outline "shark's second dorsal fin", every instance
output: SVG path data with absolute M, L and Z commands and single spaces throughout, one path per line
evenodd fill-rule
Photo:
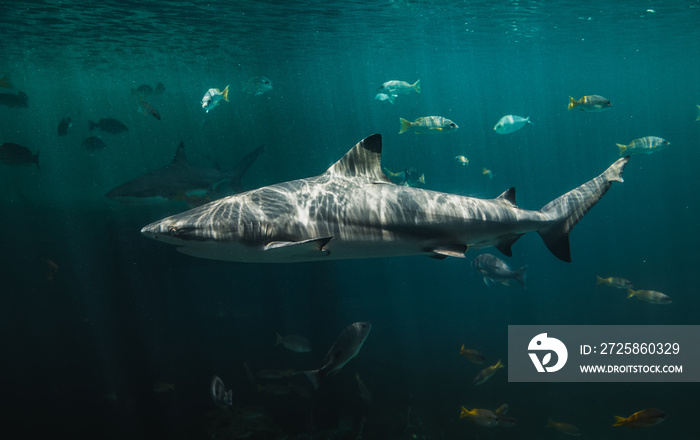
M 364 139 L 358 143 L 350 150 L 338 161 L 328 169 L 326 173 L 333 174 L 345 177 L 351 177 L 364 178 L 376 183 L 392 183 L 384 173 L 381 168 L 381 152 L 382 146 L 380 134 L 374 134 Z
M 181 141 L 176 151 L 176 153 L 172 162 L 174 164 L 183 164 L 187 163 L 187 160 L 185 150 L 184 142 Z

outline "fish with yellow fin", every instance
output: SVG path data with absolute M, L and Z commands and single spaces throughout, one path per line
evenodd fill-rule
M 579 429 L 575 426 L 568 423 L 562 422 L 556 422 L 549 418 L 547 425 L 548 428 L 553 428 L 562 433 L 570 436 L 577 437 L 581 435 Z
M 476 408 L 469 410 L 462 406 L 461 409 L 460 419 L 462 418 L 466 418 L 470 421 L 478 425 L 488 427 L 494 427 L 498 425 L 498 416 L 493 411 L 486 409 L 480 409 Z
M 488 176 L 491 180 L 493 177 L 493 171 L 484 167 L 482 167 L 482 175 L 488 175 Z
M 590 112 L 601 112 L 607 110 L 612 106 L 610 100 L 601 96 L 597 95 L 592 95 L 588 96 L 584 96 L 578 100 L 571 97 L 568 106 L 568 111 L 574 108 L 578 108 L 583 111 Z
M 460 354 L 462 355 L 472 363 L 481 364 L 484 362 L 484 356 L 479 351 L 472 349 L 466 349 L 463 343 L 460 350 Z
M 619 150 L 619 156 L 638 154 L 649 154 L 669 148 L 670 142 L 662 138 L 654 136 L 648 136 L 640 138 L 631 141 L 628 145 L 616 144 Z
M 469 160 L 466 156 L 462 155 L 457 155 L 459 156 L 455 156 L 455 160 L 459 163 L 464 166 L 468 166 L 469 164 Z
M 498 369 L 505 367 L 499 358 L 497 363 L 493 365 L 489 366 L 485 368 L 476 375 L 473 381 L 474 385 L 480 385 L 484 383 L 490 379 L 494 375 Z
M 450 133 L 455 131 L 459 128 L 457 124 L 450 120 L 441 116 L 429 116 L 425 117 L 421 117 L 412 122 L 409 121 L 403 118 L 400 118 L 400 134 L 410 130 L 417 134 L 428 133 Z
M 227 84 L 226 88 L 222 91 L 216 88 L 211 88 L 206 92 L 201 101 L 202 107 L 207 113 L 218 105 L 221 100 L 229 102 L 228 95 L 229 91 L 229 87 Z
M 604 285 L 620 289 L 630 289 L 634 287 L 633 283 L 625 278 L 617 277 L 603 277 L 596 275 L 596 286 Z
M 626 426 L 630 428 L 645 428 L 657 425 L 664 421 L 666 417 L 665 412 L 660 410 L 651 408 L 652 409 L 647 409 L 636 412 L 630 416 L 625 418 L 626 417 L 615 416 L 616 422 L 611 426 Z
M 628 294 L 627 299 L 634 298 L 653 304 L 661 304 L 659 305 L 671 304 L 672 302 L 671 298 L 663 293 L 657 291 L 649 290 L 638 290 L 636 291 L 630 288 L 628 290 Z

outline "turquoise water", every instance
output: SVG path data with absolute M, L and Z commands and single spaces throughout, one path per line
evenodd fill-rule
M 0 89 L 0 93 L 27 93 L 28 108 L 0 107 L 0 142 L 14 142 L 40 153 L 40 168 L 0 165 L 0 192 L 3 283 L 0 317 L 3 345 L 1 414 L 6 426 L 19 426 L 29 439 L 64 433 L 83 438 L 228 438 L 243 437 L 271 439 L 306 435 L 356 439 L 364 416 L 363 438 L 556 438 L 562 435 L 544 427 L 548 417 L 577 425 L 584 438 L 693 438 L 696 384 L 509 384 L 504 369 L 479 388 L 470 383 L 481 368 L 458 355 L 461 343 L 483 351 L 488 365 L 506 357 L 508 324 L 697 324 L 696 266 L 700 122 L 695 122 L 700 96 L 700 1 L 486 2 L 334 1 L 322 2 L 17 1 L 0 3 L 0 31 L 4 43 L 0 75 L 8 74 L 15 89 Z M 182 203 L 123 205 L 103 197 L 114 186 L 169 163 L 182 140 L 193 164 L 228 167 L 261 143 L 266 150 L 243 177 L 244 189 L 320 174 L 358 141 L 373 133 L 383 134 L 383 164 L 394 171 L 414 167 L 426 176 L 425 188 L 488 199 L 516 186 L 518 206 L 533 210 L 600 173 L 619 156 L 615 144 L 655 135 L 672 142 L 668 150 L 632 158 L 623 177 L 571 233 L 572 263 L 563 263 L 550 254 L 535 233 L 514 244 L 510 267 L 528 264 L 528 289 L 485 286 L 466 260 L 417 257 L 278 265 L 249 265 L 194 259 L 138 234 L 143 225 L 188 208 Z M 310 398 L 259 393 L 246 380 L 244 361 L 255 371 L 267 368 L 316 369 L 337 335 L 351 322 L 372 321 L 373 329 L 358 357 Z M 225 428 L 218 424 L 228 416 L 211 402 L 208 383 L 216 373 L 234 393 L 234 404 L 258 404 L 270 412 L 263 431 L 236 420 Z M 626 277 L 640 287 L 668 293 L 674 303 L 663 307 L 626 299 L 624 292 L 595 286 L 595 275 Z M 460 406 L 494 409 L 507 402 L 517 428 L 485 428 L 458 419 Z M 438 135 L 399 134 L 399 117 L 410 119 L 440 114 L 460 125 L 456 133 Z M 130 128 L 127 133 L 99 133 L 108 147 L 92 153 L 81 147 L 90 120 L 114 117 Z M 612 428 L 613 417 L 651 407 L 665 410 L 667 421 L 648 430 Z M 421 94 L 400 95 L 393 105 L 373 98 L 384 81 L 421 79 Z M 612 100 L 612 109 L 597 114 L 566 109 L 568 98 L 597 94 Z M 133 88 L 163 82 L 166 92 L 144 98 L 160 112 L 161 120 L 140 114 Z M 274 346 L 275 332 L 305 335 L 313 345 L 312 353 L 296 353 Z M 529 116 L 533 124 L 507 136 L 494 133 L 493 126 L 506 114 Z M 206 114 L 199 103 L 206 90 L 230 85 L 230 99 Z M 241 84 L 259 74 L 271 79 L 274 89 L 259 96 L 242 93 Z M 357 395 L 356 371 L 374 394 L 370 408 Z M 57 135 L 58 122 L 68 114 L 74 123 L 64 138 Z M 175 384 L 175 391 L 153 392 L 157 382 Z M 454 161 L 456 154 L 469 157 L 468 168 Z M 289 381 L 310 389 L 303 375 Z M 493 180 L 482 174 L 482 166 L 494 171 Z M 48 260 L 58 268 L 47 274 Z

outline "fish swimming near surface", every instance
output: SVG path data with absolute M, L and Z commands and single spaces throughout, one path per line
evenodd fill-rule
M 0 145 L 0 163 L 11 165 L 28 165 L 35 164 L 39 169 L 39 152 L 33 155 L 28 148 L 14 143 L 4 143 Z
M 242 188 L 241 178 L 264 150 L 264 146 L 260 146 L 247 154 L 233 167 L 226 171 L 213 168 L 201 167 L 190 164 L 186 156 L 184 143 L 180 142 L 173 160 L 170 164 L 137 177 L 111 190 L 106 194 L 106 198 L 124 203 L 139 201 L 152 202 L 156 200 L 194 200 L 193 197 L 215 195 L 220 193 L 225 189 L 239 192 Z
M 228 84 L 225 89 L 221 91 L 215 88 L 211 88 L 206 92 L 201 101 L 202 108 L 206 110 L 207 113 L 212 109 L 216 107 L 220 102 L 222 100 L 229 102 L 228 96 L 229 90 Z
M 666 417 L 665 412 L 661 410 L 650 408 L 635 413 L 628 417 L 615 416 L 616 422 L 611 426 L 626 426 L 632 428 L 645 428 L 657 425 L 664 421 Z
M 554 255 L 564 261 L 571 261 L 568 236 L 572 229 L 609 189 L 613 182 L 622 182 L 622 173 L 630 157 L 619 159 L 600 175 L 550 202 L 537 212 L 516 207 L 514 190 L 509 189 L 495 199 L 487 200 L 393 184 L 381 170 L 381 135 L 372 135 L 357 144 L 342 158 L 321 175 L 272 185 L 230 196 L 147 225 L 140 230 L 146 237 L 177 246 L 179 252 L 196 257 L 239 262 L 293 262 L 417 255 L 425 255 L 440 259 L 450 256 L 464 258 L 467 250 L 494 246 L 505 255 L 512 256 L 511 247 L 525 232 L 537 232 Z
M 96 127 L 97 128 L 104 132 L 115 134 L 128 131 L 128 128 L 123 123 L 116 119 L 112 118 L 101 118 L 97 123 L 89 120 L 88 122 L 89 126 L 89 131 L 93 131 Z
M 499 134 L 505 134 L 512 133 L 519 130 L 529 123 L 532 124 L 532 123 L 529 119 L 529 115 L 526 119 L 516 115 L 507 115 L 502 117 L 494 127 L 494 131 Z
M 308 377 L 315 389 L 317 389 L 322 381 L 327 377 L 338 373 L 344 365 L 357 356 L 371 329 L 371 324 L 368 322 L 355 322 L 343 330 L 337 339 L 331 347 L 324 358 L 322 367 L 318 369 L 305 371 L 303 373 Z
M 583 111 L 590 112 L 601 112 L 607 110 L 612 106 L 610 100 L 601 96 L 597 95 L 592 95 L 588 96 L 584 96 L 578 100 L 576 100 L 571 96 L 568 106 L 568 111 L 574 108 L 578 108 Z
M 665 294 L 657 291 L 649 290 L 636 290 L 628 289 L 628 294 L 627 299 L 635 298 L 648 303 L 662 305 L 671 304 L 672 302 L 671 298 Z
M 28 107 L 28 95 L 21 91 L 16 94 L 8 93 L 0 93 L 0 105 L 2 105 L 13 108 L 24 108 Z
M 210 386 L 210 394 L 214 402 L 219 408 L 223 409 L 227 409 L 233 407 L 232 394 L 232 390 L 226 390 L 224 382 L 217 376 L 215 374 L 212 379 Z
M 553 428 L 558 431 L 564 434 L 571 436 L 578 437 L 581 435 L 579 429 L 575 426 L 568 423 L 562 422 L 556 422 L 549 417 L 547 425 L 548 428 Z
M 9 74 L 6 74 L 1 77 L 0 78 L 0 87 L 4 88 L 8 88 L 10 89 L 14 88 L 14 87 L 10 80 Z
M 57 130 L 58 136 L 66 136 L 68 130 L 72 125 L 71 119 L 70 115 L 65 117 L 60 120 Z
M 615 277 L 604 277 L 596 276 L 596 286 L 604 285 L 620 289 L 630 289 L 634 287 L 633 283 L 625 278 Z
M 379 92 L 388 95 L 409 94 L 414 91 L 417 93 L 421 93 L 420 79 L 415 82 L 416 83 L 411 84 L 405 81 L 395 80 L 387 81 L 379 88 Z
M 526 288 L 526 273 L 527 265 L 523 266 L 516 270 L 511 270 L 509 266 L 502 260 L 491 254 L 481 254 L 472 260 L 472 267 L 480 273 L 483 277 L 484 282 L 488 287 L 493 281 L 509 287 L 511 280 L 514 280 L 524 288 Z
M 619 156 L 641 154 L 649 154 L 666 149 L 670 147 L 670 142 L 660 137 L 649 136 L 640 138 L 631 141 L 628 145 L 616 144 L 619 149 Z
M 411 129 L 415 134 L 432 133 L 450 133 L 455 131 L 460 127 L 452 121 L 446 118 L 439 116 L 429 116 L 427 117 L 421 117 L 412 122 L 409 121 L 403 118 L 400 118 L 400 129 L 399 134 L 403 133 Z
M 161 120 L 161 117 L 158 111 L 149 103 L 145 101 L 141 98 L 139 98 L 139 107 L 138 109 L 140 113 L 146 116 L 151 116 L 158 120 Z
M 261 95 L 273 89 L 273 86 L 271 80 L 263 76 L 256 76 L 251 78 L 241 86 L 244 93 L 251 94 L 257 96 Z
M 90 136 L 92 137 L 85 138 L 82 143 L 81 146 L 89 151 L 93 151 L 102 149 L 106 148 L 106 145 L 102 138 L 98 136 Z

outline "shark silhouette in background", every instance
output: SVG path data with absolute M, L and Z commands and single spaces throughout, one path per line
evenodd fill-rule
M 234 191 L 238 192 L 242 190 L 241 179 L 244 174 L 263 151 L 265 146 L 260 146 L 246 155 L 231 169 L 224 171 L 214 168 L 201 167 L 190 164 L 186 157 L 184 143 L 180 142 L 173 161 L 167 166 L 148 172 L 110 190 L 105 196 L 109 199 L 125 203 L 129 203 L 137 201 L 152 202 L 159 199 L 186 201 L 195 206 L 208 202 L 218 194 L 221 185 L 227 185 Z
M 377 134 L 364 139 L 321 175 L 272 185 L 227 197 L 147 225 L 141 231 L 146 237 L 177 246 L 180 252 L 197 257 L 238 262 L 291 262 L 417 255 L 427 255 L 435 258 L 464 257 L 467 250 L 494 246 L 506 255 L 511 256 L 511 245 L 526 232 L 537 232 L 553 255 L 564 261 L 570 261 L 569 233 L 576 224 L 600 199 L 614 182 L 622 182 L 622 173 L 630 157 L 620 158 L 600 175 L 550 202 L 538 211 L 519 209 L 515 202 L 515 190 L 511 188 L 496 198 L 487 200 L 393 184 L 381 170 L 381 136 Z

